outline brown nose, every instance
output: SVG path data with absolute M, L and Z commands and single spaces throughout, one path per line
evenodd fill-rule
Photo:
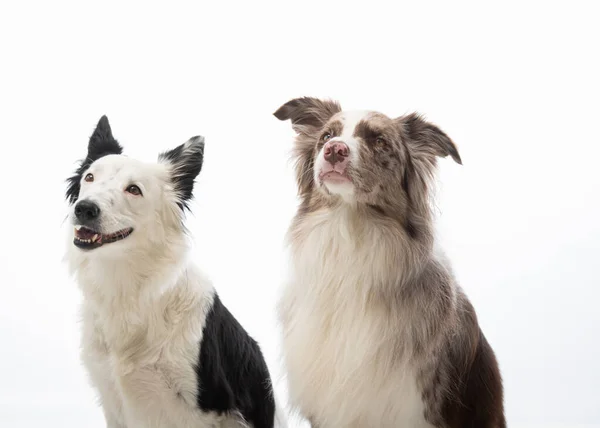
M 348 156 L 349 152 L 349 148 L 345 143 L 337 141 L 326 143 L 324 147 L 324 156 L 325 160 L 333 165 L 338 162 L 343 162 Z

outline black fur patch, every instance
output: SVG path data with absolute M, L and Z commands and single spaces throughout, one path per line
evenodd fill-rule
M 159 161 L 166 162 L 172 164 L 173 168 L 172 173 L 172 179 L 175 189 L 179 196 L 178 204 L 183 209 L 189 209 L 188 202 L 192 199 L 193 195 L 194 180 L 200 172 L 203 164 L 204 146 L 204 138 L 200 136 L 195 136 L 185 143 L 172 150 L 163 153 L 159 155 Z
M 118 142 L 113 136 L 109 122 L 104 114 L 100 119 L 93 134 L 90 138 L 88 146 L 88 152 L 86 158 L 83 160 L 73 176 L 67 179 L 68 186 L 66 193 L 66 199 L 72 204 L 78 200 L 80 189 L 80 183 L 82 178 L 82 174 L 90 167 L 93 162 L 104 156 L 112 154 L 121 154 L 123 149 Z
M 270 428 L 274 427 L 275 404 L 269 372 L 258 344 L 252 339 L 215 294 L 213 305 L 207 317 L 200 346 L 199 364 L 196 368 L 199 386 L 197 403 L 203 411 L 212 411 L 222 414 L 238 411 L 253 428 Z

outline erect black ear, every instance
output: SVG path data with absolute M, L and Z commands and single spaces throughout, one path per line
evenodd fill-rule
M 80 182 L 83 174 L 90 166 L 93 162 L 104 156 L 112 154 L 122 154 L 122 148 L 116 139 L 113 136 L 108 119 L 104 114 L 100 119 L 88 143 L 88 152 L 86 158 L 83 160 L 73 176 L 67 179 L 68 185 L 66 195 L 67 200 L 72 204 L 78 199 L 80 190 Z
M 322 100 L 310 97 L 304 97 L 291 100 L 280 107 L 273 115 L 281 120 L 291 120 L 292 126 L 296 132 L 307 134 L 322 126 L 335 114 L 341 111 L 341 106 L 337 102 L 329 100 Z
M 445 157 L 450 155 L 456 163 L 463 164 L 455 144 L 440 128 L 433 124 L 424 120 L 422 116 L 416 113 L 413 113 L 396 119 L 400 126 L 402 132 L 407 138 L 407 143 L 413 155 L 417 156 L 432 157 L 436 156 Z
M 204 146 L 204 137 L 200 136 L 196 136 L 191 138 L 185 143 L 172 150 L 159 154 L 159 161 L 170 165 L 170 171 L 172 183 L 177 194 L 178 202 L 179 206 L 183 209 L 188 207 L 187 202 L 192 198 L 193 192 L 194 181 L 200 172 L 203 164 Z
M 115 138 L 113 137 L 111 128 L 107 116 L 103 115 L 100 119 L 93 134 L 90 138 L 88 146 L 88 153 L 87 157 L 90 159 L 96 160 L 104 156 L 112 154 L 122 154 L 122 148 Z

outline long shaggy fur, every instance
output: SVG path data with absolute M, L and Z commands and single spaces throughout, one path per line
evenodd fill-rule
M 449 156 L 461 164 L 457 149 L 449 137 L 437 127 L 415 114 L 392 119 L 375 112 L 344 112 L 337 103 L 302 97 L 284 104 L 274 115 L 281 120 L 290 120 L 297 134 L 295 144 L 296 170 L 301 204 L 289 230 L 288 239 L 291 252 L 291 268 L 279 309 L 283 330 L 284 355 L 292 404 L 316 427 L 504 428 L 502 383 L 494 354 L 479 327 L 474 309 L 456 282 L 448 262 L 435 243 L 430 198 L 437 157 Z M 324 166 L 324 141 L 344 143 L 349 149 L 348 184 L 336 184 L 319 179 Z
M 192 196 L 193 183 L 202 166 L 204 143 L 203 137 L 194 137 L 180 146 L 161 155 L 158 163 L 144 163 L 121 155 L 122 149 L 113 137 L 107 119 L 103 116 L 90 140 L 87 155 L 75 175 L 68 180 L 67 198 L 72 203 L 70 219 L 77 231 L 69 230 L 66 260 L 83 293 L 82 322 L 82 359 L 102 405 L 108 428 L 228 428 L 243 427 L 268 428 L 285 426 L 285 419 L 276 412 L 269 373 L 259 347 L 223 305 L 210 282 L 189 258 L 189 247 L 183 223 L 183 210 Z M 114 231 L 120 231 L 119 240 L 113 242 Z M 85 239 L 81 242 L 82 230 L 86 230 Z

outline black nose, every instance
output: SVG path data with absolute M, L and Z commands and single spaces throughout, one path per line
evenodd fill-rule
M 90 221 L 97 219 L 100 213 L 100 209 L 97 204 L 86 200 L 82 200 L 76 204 L 75 209 L 75 214 L 78 220 L 82 222 Z

